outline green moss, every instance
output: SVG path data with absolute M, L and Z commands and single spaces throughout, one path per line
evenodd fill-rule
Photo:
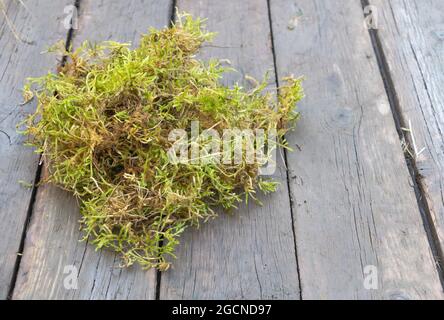
M 223 130 L 231 128 L 277 130 L 279 145 L 284 145 L 283 136 L 299 116 L 294 110 L 296 102 L 303 96 L 299 79 L 287 78 L 284 86 L 280 88 L 277 100 L 264 81 L 248 91 L 237 84 L 230 88 L 222 85 L 219 81 L 226 69 L 217 61 L 201 62 L 194 57 L 203 42 L 211 40 L 213 35 L 202 28 L 202 21 L 193 19 L 188 15 L 183 15 L 173 27 L 162 30 L 152 30 L 141 38 L 139 46 L 132 50 L 129 45 L 110 41 L 95 45 L 86 42 L 73 52 L 64 52 L 68 60 L 58 73 L 31 79 L 25 87 L 24 96 L 28 100 L 35 96 L 38 102 L 37 110 L 24 121 L 24 134 L 29 135 L 29 143 L 42 153 L 49 172 L 48 181 L 72 192 L 81 201 L 81 224 L 85 234 L 98 248 L 107 247 L 119 252 L 125 266 L 137 262 L 147 268 L 154 267 L 164 271 L 168 268 L 180 235 L 188 225 L 198 226 L 200 222 L 216 216 L 214 208 L 218 206 L 230 210 L 245 198 L 255 198 L 256 188 L 266 192 L 276 191 L 276 183 L 258 176 L 259 163 L 247 163 L 244 155 L 240 163 L 225 164 L 215 161 L 174 163 L 167 154 L 173 144 L 168 137 L 173 129 L 185 129 L 190 132 L 191 121 L 199 120 L 201 130 L 211 128 L 222 134 Z M 186 146 L 188 150 L 195 141 L 191 140 Z

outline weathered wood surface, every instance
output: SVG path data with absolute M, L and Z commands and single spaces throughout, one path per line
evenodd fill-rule
M 302 298 L 349 298 L 353 299 L 382 298 L 443 298 L 442 289 L 433 257 L 429 246 L 390 108 L 368 32 L 363 26 L 362 6 L 360 0 L 335 1 L 329 0 L 271 1 L 271 15 L 278 73 L 280 77 L 289 72 L 306 75 L 306 97 L 302 104 L 302 119 L 297 130 L 289 138 L 291 147 L 301 146 L 301 151 L 289 154 L 288 159 L 291 176 L 291 193 L 294 200 L 295 224 L 302 293 Z M 370 265 L 376 266 L 378 273 L 378 290 L 367 290 L 364 286 L 365 268 Z M 437 100 L 440 88 L 434 90 Z M 411 30 L 420 29 L 412 23 Z
M 39 188 L 36 199 L 15 288 L 13 298 L 18 299 L 155 299 L 156 275 L 155 270 L 143 271 L 136 266 L 124 270 L 118 267 L 120 262 L 115 254 L 106 250 L 96 252 L 93 246 L 78 240 L 82 238 L 78 221 L 80 217 L 77 203 L 71 195 L 51 185 L 44 185 Z M 160 27 L 168 25 L 171 14 L 171 2 L 154 0 L 108 1 L 84 0 L 80 2 L 79 29 L 74 32 L 74 46 L 87 39 L 93 41 L 111 40 L 136 42 L 141 32 L 146 32 L 149 26 Z M 69 266 L 75 266 L 78 272 L 78 280 L 77 289 L 70 289 L 71 270 Z
M 39 54 L 59 39 L 65 39 L 67 32 L 62 23 L 64 15 L 63 8 L 69 1 L 55 1 L 45 0 L 25 1 L 27 9 L 17 1 L 7 0 L 0 2 L 0 57 L 0 153 L 2 157 L 0 164 L 0 232 L 1 236 L 0 247 L 0 299 L 5 299 L 8 293 L 15 266 L 32 193 L 32 189 L 25 187 L 18 182 L 22 180 L 32 184 L 35 178 L 39 158 L 30 148 L 23 146 L 24 138 L 16 132 L 16 124 L 22 120 L 24 113 L 33 109 L 36 105 L 32 103 L 23 108 L 19 106 L 23 100 L 21 92 L 26 76 L 39 76 L 54 69 L 57 65 L 55 56 Z M 18 40 L 13 30 L 22 38 Z
M 31 44 L 17 42 L 0 14 L 0 148 L 4 159 L 0 166 L 0 231 L 4 237 L 0 244 L 0 298 L 5 298 L 12 278 L 29 205 L 34 205 L 13 295 L 13 299 L 155 299 L 156 283 L 160 279 L 159 299 L 268 298 L 299 299 L 337 298 L 365 299 L 444 298 L 443 291 L 422 220 L 368 32 L 363 26 L 363 14 L 360 0 L 335 1 L 331 0 L 247 0 L 243 1 L 177 0 L 178 8 L 208 19 L 208 29 L 219 32 L 214 44 L 205 47 L 200 57 L 228 58 L 240 72 L 226 77 L 225 82 L 243 81 L 245 74 L 259 77 L 269 69 L 274 80 L 274 67 L 269 15 L 271 14 L 277 72 L 280 79 L 288 74 L 305 75 L 306 99 L 301 103 L 302 119 L 297 130 L 288 137 L 290 144 L 296 151 L 288 154 L 292 208 L 289 201 L 286 170 L 281 158 L 275 177 L 281 181 L 280 192 L 263 198 L 266 206 L 244 205 L 232 216 L 224 215 L 197 230 L 187 230 L 181 240 L 174 267 L 157 279 L 155 271 L 143 271 L 136 267 L 120 270 L 118 256 L 106 250 L 96 252 L 92 246 L 80 241 L 78 206 L 72 196 L 50 185 L 38 187 L 35 204 L 30 204 L 31 191 L 18 185 L 17 180 L 33 182 L 39 158 L 21 144 L 23 140 L 14 130 L 19 117 L 20 90 L 24 75 L 38 76 L 54 68 L 57 62 L 54 56 L 39 54 L 46 46 L 66 37 L 67 30 L 63 28 L 64 6 L 74 1 L 50 2 L 46 0 L 26 1 L 30 14 L 15 1 L 6 1 L 8 17 Z M 442 246 L 444 232 L 443 191 L 443 107 L 443 3 L 438 0 L 415 1 L 411 0 L 369 0 L 377 7 L 379 15 L 379 35 L 396 93 L 396 98 L 404 123 L 411 121 L 418 149 L 427 148 L 415 161 L 423 177 L 421 183 Z M 149 26 L 161 27 L 168 24 L 173 0 L 113 1 L 80 0 L 79 29 L 74 32 L 74 46 L 86 39 L 99 40 L 135 41 Z M 377 266 L 378 290 L 369 290 L 364 287 L 367 266 Z M 79 273 L 76 291 L 65 288 L 71 271 L 70 266 L 76 267 Z
M 375 6 L 378 11 L 379 20 L 378 33 L 392 79 L 403 123 L 407 127 L 411 125 L 416 147 L 416 166 L 421 177 L 419 181 L 424 191 L 429 211 L 436 228 L 441 254 L 444 247 L 444 89 L 444 1 L 438 0 L 414 1 L 410 0 L 404 1 L 395 0 L 389 1 L 373 0 L 369 2 Z M 406 132 L 412 149 L 413 140 L 410 133 Z
M 281 182 L 279 192 L 266 197 L 263 207 L 251 204 L 247 207 L 243 206 L 231 216 L 222 213 L 220 217 L 196 230 L 189 229 L 183 236 L 177 251 L 177 260 L 173 268 L 161 276 L 160 289 L 160 299 L 299 299 L 299 285 L 292 227 L 292 221 L 285 168 L 281 161 L 274 178 Z M 246 74 L 261 79 L 267 70 L 271 71 L 270 78 L 274 80 L 274 70 L 268 14 L 267 1 L 247 0 L 242 1 L 178 0 L 177 5 L 178 9 L 208 19 L 208 29 L 218 33 L 213 44 L 205 46 L 200 58 L 216 57 L 230 60 L 232 65 L 240 72 L 225 77 L 225 82 L 231 84 L 236 81 L 242 82 Z

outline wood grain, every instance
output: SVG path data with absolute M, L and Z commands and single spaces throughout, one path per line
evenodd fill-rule
M 278 75 L 282 76 L 289 72 L 305 76 L 306 97 L 301 106 L 302 119 L 296 132 L 288 137 L 292 147 L 300 146 L 301 151 L 289 154 L 288 159 L 291 176 L 291 193 L 294 201 L 295 225 L 302 292 L 304 299 L 407 299 L 444 298 L 433 256 L 430 249 L 393 119 L 368 32 L 364 25 L 362 8 L 359 0 L 336 1 L 328 0 L 287 0 L 275 1 L 271 0 L 271 11 Z M 369 266 L 377 267 L 378 290 L 369 290 L 364 286 Z
M 247 207 L 242 206 L 231 216 L 221 213 L 220 217 L 196 230 L 189 229 L 183 236 L 177 252 L 178 257 L 172 270 L 162 274 L 161 281 L 160 299 L 299 299 L 299 286 L 290 207 L 285 168 L 281 160 L 274 178 L 281 183 L 278 193 L 263 197 L 264 207 L 252 204 Z M 274 80 L 274 69 L 268 16 L 267 1 L 246 0 L 242 1 L 179 0 L 177 4 L 180 11 L 186 11 L 196 16 L 208 18 L 208 29 L 217 33 L 214 43 L 205 47 L 200 56 L 203 58 L 214 57 L 231 60 L 232 66 L 240 72 L 228 75 L 224 78 L 225 84 L 232 84 L 236 81 L 242 82 L 246 74 L 261 79 L 266 71 L 271 71 L 270 78 Z
M 444 109 L 444 38 L 444 2 L 437 0 L 415 1 L 375 1 L 371 0 L 371 4 L 378 10 L 379 22 L 378 34 L 393 83 L 402 120 L 406 128 L 411 125 L 418 155 L 415 160 L 416 166 L 420 175 L 419 182 L 425 192 L 425 198 L 436 229 L 441 255 L 443 255 L 444 241 Z M 406 132 L 411 148 L 413 143 L 411 133 Z
M 8 293 L 19 249 L 32 192 L 32 188 L 25 187 L 18 182 L 21 180 L 30 184 L 34 183 L 38 162 L 38 156 L 31 148 L 23 146 L 25 138 L 16 132 L 16 125 L 24 119 L 24 114 L 30 112 L 36 107 L 33 102 L 23 107 L 19 107 L 23 99 L 21 93 L 26 77 L 38 76 L 55 69 L 57 62 L 55 55 L 41 55 L 43 51 L 60 39 L 65 39 L 68 31 L 64 28 L 62 22 L 65 15 L 63 9 L 70 1 L 59 1 L 55 2 L 47 0 L 24 1 L 28 10 L 17 1 L 7 0 L 2 2 L 5 6 L 0 8 L 5 11 L 0 13 L 0 153 L 2 157 L 0 164 L 0 233 L 2 237 L 0 244 L 0 299 L 5 299 Z M 16 37 L 13 30 L 17 32 Z
M 156 275 L 154 271 L 143 271 L 137 266 L 126 269 L 118 268 L 119 260 L 114 253 L 107 250 L 96 252 L 93 246 L 79 240 L 82 236 L 79 230 L 79 212 L 77 203 L 72 196 L 51 185 L 45 185 L 39 188 L 21 262 L 13 297 L 15 299 L 155 299 Z M 80 2 L 79 28 L 74 35 L 74 46 L 87 39 L 93 41 L 112 40 L 137 42 L 140 33 L 147 31 L 150 26 L 159 28 L 168 25 L 171 13 L 171 2 L 154 0 L 106 1 L 85 0 Z M 67 289 L 64 285 L 70 270 L 68 266 L 74 266 L 78 273 L 77 289 Z

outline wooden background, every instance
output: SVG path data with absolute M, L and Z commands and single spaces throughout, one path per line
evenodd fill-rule
M 0 298 L 21 299 L 371 299 L 443 299 L 444 191 L 444 0 L 228 0 L 224 1 L 210 0 L 23 0 L 2 0 L 0 18 L 0 223 Z M 15 125 L 23 116 L 21 90 L 25 77 L 54 71 L 60 62 L 53 56 L 40 53 L 61 38 L 74 47 L 84 40 L 113 40 L 137 43 L 139 36 L 151 26 L 159 28 L 169 25 L 175 14 L 174 7 L 208 19 L 208 29 L 218 33 L 213 45 L 203 47 L 201 58 L 216 57 L 229 59 L 239 72 L 228 76 L 227 83 L 242 82 L 246 74 L 258 77 L 270 70 L 275 85 L 288 74 L 303 75 L 306 97 L 300 105 L 302 118 L 297 129 L 286 138 L 296 152 L 283 154 L 275 178 L 282 183 L 278 192 L 267 197 L 264 206 L 241 207 L 235 216 L 222 216 L 197 230 L 188 230 L 181 240 L 174 267 L 167 272 L 143 271 L 136 266 L 120 270 L 118 257 L 108 250 L 98 251 L 86 242 L 80 242 L 78 205 L 71 195 L 50 185 L 36 186 L 45 174 L 37 155 L 22 145 L 24 139 L 16 131 Z M 78 269 L 77 289 L 65 289 L 67 265 Z M 364 286 L 369 266 L 377 267 L 377 290 L 370 290 Z M 364 24 L 366 8 L 373 8 L 372 13 L 377 15 L 377 29 L 367 29 Z M 64 26 L 71 8 L 78 8 L 77 25 L 70 29 Z M 24 188 L 18 180 L 35 183 L 33 188 Z M 404 152 L 407 144 L 418 153 Z M 36 105 L 28 105 L 25 110 L 30 111 Z

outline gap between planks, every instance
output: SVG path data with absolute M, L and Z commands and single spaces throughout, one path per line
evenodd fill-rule
M 26 235 L 29 224 L 32 214 L 33 208 L 35 201 L 37 193 L 38 185 L 40 182 L 42 170 L 41 156 L 40 156 L 32 189 L 31 196 L 27 211 L 26 217 L 23 228 L 22 232 L 18 251 L 10 284 L 7 297 L 7 300 L 12 300 L 12 298 L 19 270 L 21 259 L 23 252 L 25 244 Z
M 290 205 L 290 211 L 292 226 L 291 225 L 293 235 L 297 272 L 298 280 L 300 285 L 299 290 L 299 296 L 300 300 L 303 300 L 302 286 L 298 255 L 297 244 L 297 240 L 295 228 L 294 207 L 294 201 L 292 197 L 291 191 L 290 180 L 290 174 L 288 168 L 288 164 L 287 149 L 283 148 L 283 152 L 286 176 L 287 187 Z M 272 19 L 270 1 L 272 0 L 267 0 L 267 10 L 271 41 L 271 48 L 273 60 L 273 66 L 275 73 L 275 79 L 277 90 L 276 94 L 279 95 L 279 85 L 280 87 L 279 79 L 279 75 L 277 65 L 275 48 L 273 28 L 273 23 Z
M 156 277 L 155 296 L 155 300 L 160 300 L 161 281 L 162 273 L 161 271 L 157 270 L 156 271 Z M 169 25 L 171 28 L 175 20 L 176 12 L 177 8 L 176 6 L 177 0 L 172 0 L 171 3 L 171 8 L 170 21 Z
M 409 156 L 408 153 L 404 153 L 405 161 L 411 176 L 417 202 L 429 244 L 435 260 L 437 271 L 444 290 L 444 272 L 443 268 L 444 254 L 444 249 L 439 240 L 436 227 L 433 220 L 429 207 L 425 191 L 422 186 L 418 181 L 420 177 L 419 171 L 414 157 Z M 403 115 L 394 82 L 380 38 L 379 34 L 377 29 L 368 28 L 371 41 L 375 54 L 381 75 L 387 95 L 397 131 L 399 136 L 400 142 L 407 141 L 411 146 L 413 142 L 410 136 L 404 133 L 403 128 L 408 128 L 409 126 Z M 370 5 L 369 0 L 361 0 L 363 10 Z

